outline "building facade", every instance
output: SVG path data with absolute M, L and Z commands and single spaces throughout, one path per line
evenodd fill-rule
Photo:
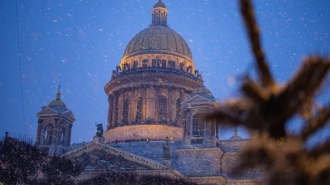
M 228 174 L 238 158 L 238 151 L 249 141 L 240 139 L 235 128 L 235 135 L 229 140 L 219 141 L 217 124 L 211 122 L 205 123 L 201 118 L 204 113 L 220 106 L 220 101 L 216 99 L 208 89 L 204 86 L 202 76 L 198 71 L 193 60 L 191 51 L 184 38 L 167 26 L 168 11 L 164 3 L 160 0 L 153 6 L 150 26 L 136 34 L 127 45 L 122 58 L 112 75 L 111 80 L 105 85 L 104 89 L 108 99 L 108 114 L 106 130 L 103 134 L 103 128 L 98 128 L 98 132 L 92 141 L 88 143 L 70 145 L 70 136 L 72 124 L 75 119 L 72 113 L 60 99 L 60 92 L 58 92 L 56 99 L 43 109 L 37 115 L 39 119 L 38 123 L 37 146 L 49 148 L 50 154 L 61 154 L 65 157 L 81 162 L 85 168 L 85 172 L 81 178 L 89 178 L 100 172 L 118 171 L 123 173 L 132 172 L 143 175 L 162 175 L 174 178 L 182 178 L 202 184 L 253 184 L 257 182 L 258 173 L 252 172 L 247 172 L 239 177 L 232 177 Z

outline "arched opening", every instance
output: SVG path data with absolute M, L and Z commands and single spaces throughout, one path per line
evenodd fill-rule
M 61 140 L 61 144 L 67 144 L 65 143 L 66 137 L 65 130 L 66 132 L 65 128 L 62 129 Z
M 167 98 L 165 96 L 161 95 L 159 97 L 159 105 L 158 109 L 159 113 L 159 123 L 167 123 Z
M 201 122 L 201 114 L 197 114 L 193 116 L 192 125 L 193 123 L 192 128 L 192 135 L 197 137 L 201 137 L 204 136 L 205 130 L 205 123 Z
M 129 110 L 129 101 L 127 98 L 124 102 L 123 109 L 123 124 L 128 124 Z
M 140 97 L 137 99 L 137 103 L 136 107 L 137 105 L 136 110 L 136 120 L 135 118 L 136 123 L 140 123 L 142 120 L 142 97 Z
M 52 143 L 53 139 L 53 133 L 54 135 L 53 130 L 54 129 L 53 125 L 50 124 L 46 126 L 44 132 L 44 139 L 43 143 L 47 145 L 50 145 Z

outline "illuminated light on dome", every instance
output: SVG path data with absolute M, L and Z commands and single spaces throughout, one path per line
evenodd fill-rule
M 184 113 L 182 103 L 189 98 L 188 94 L 192 92 L 200 93 L 201 90 L 208 99 L 213 99 L 213 95 L 204 87 L 202 77 L 197 70 L 192 59 L 192 54 L 188 45 L 182 37 L 167 25 L 167 20 L 168 10 L 162 1 L 158 1 L 154 6 L 152 10 L 152 21 L 151 25 L 134 36 L 128 44 L 119 65 L 113 72 L 111 79 L 105 86 L 105 91 L 108 96 L 108 113 L 107 130 L 104 134 L 105 139 L 109 142 L 140 140 L 168 140 L 168 138 L 173 138 L 170 140 L 180 140 L 184 135 L 185 126 Z M 204 88 L 198 88 L 201 84 Z

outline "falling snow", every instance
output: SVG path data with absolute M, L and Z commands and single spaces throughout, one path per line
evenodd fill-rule
M 2 108 L 0 112 L 0 136 L 5 130 L 15 135 L 26 135 L 34 140 L 36 133 L 37 118 L 35 116 L 42 106 L 46 105 L 55 98 L 57 86 L 61 84 L 63 99 L 69 109 L 75 113 L 78 120 L 74 123 L 72 141 L 76 142 L 89 141 L 93 137 L 94 123 L 99 121 L 106 125 L 107 115 L 107 97 L 103 90 L 104 85 L 109 81 L 112 72 L 120 62 L 127 44 L 133 36 L 146 27 L 150 21 L 149 11 L 150 2 L 125 0 L 119 1 L 73 1 L 32 3 L 28 1 L 18 1 L 17 20 L 15 1 L 9 1 L 3 4 L 0 8 L 3 15 L 0 19 L 0 26 L 2 26 L 0 59 L 4 65 L 0 70 L 0 91 Z M 254 73 L 251 63 L 252 59 L 236 1 L 227 2 L 215 0 L 193 1 L 186 0 L 178 1 L 164 0 L 169 10 L 169 25 L 188 41 L 196 67 L 203 72 L 205 84 L 220 101 L 233 95 L 237 87 L 237 77 L 246 73 Z M 301 59 L 308 54 L 317 53 L 326 54 L 330 53 L 330 23 L 329 1 L 321 1 L 317 3 L 310 1 L 293 2 L 283 0 L 275 1 L 255 0 L 257 21 L 261 27 L 262 41 L 275 78 L 279 82 L 286 81 L 300 64 Z M 20 52 L 21 72 L 19 68 L 18 45 L 18 35 Z M 20 81 L 20 72 L 22 77 L 22 85 Z M 18 34 L 16 25 L 18 21 Z

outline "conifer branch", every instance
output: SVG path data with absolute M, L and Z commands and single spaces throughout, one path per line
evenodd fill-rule
M 250 0 L 240 0 L 241 11 L 249 37 L 251 45 L 251 49 L 254 55 L 258 72 L 259 81 L 261 85 L 246 77 L 242 85 L 241 90 L 244 96 L 224 103 L 219 109 L 205 115 L 205 120 L 215 121 L 220 124 L 225 125 L 242 125 L 246 127 L 254 134 L 256 130 L 259 135 L 253 136 L 246 148 L 241 151 L 239 161 L 237 165 L 233 170 L 233 174 L 238 174 L 245 169 L 258 167 L 265 170 L 262 183 L 270 185 L 276 184 L 291 185 L 299 185 L 330 184 L 330 141 L 326 141 L 310 149 L 306 149 L 306 142 L 309 138 L 314 136 L 320 129 L 324 129 L 325 124 L 330 120 L 330 105 L 320 110 L 313 116 L 312 104 L 315 105 L 314 97 L 324 83 L 329 74 L 330 64 L 330 59 L 328 58 L 315 55 L 305 59 L 302 66 L 294 76 L 283 86 L 276 84 L 271 75 L 260 44 L 259 31 L 253 13 L 253 9 Z M 294 136 L 287 132 L 286 125 L 293 116 L 302 115 L 309 119 L 306 126 L 298 135 Z
M 323 155 L 325 155 L 329 156 L 330 152 L 330 141 L 328 141 L 330 140 L 326 141 L 317 145 L 317 146 L 311 149 L 306 151 L 309 157 L 313 158 L 317 158 Z
M 259 103 L 264 103 L 269 97 L 269 95 L 262 89 L 256 84 L 247 76 L 246 78 L 245 76 L 244 82 L 241 89 L 243 93 L 247 96 L 251 98 L 255 101 Z
M 304 139 L 304 141 L 313 134 L 324 126 L 330 118 L 330 105 L 328 106 L 323 108 L 318 112 L 316 116 L 311 118 L 308 122 L 307 126 L 302 130 L 301 135 L 303 141 Z
M 254 11 L 252 7 L 252 4 L 250 0 L 241 0 L 240 3 L 241 11 L 245 24 L 248 34 L 250 40 L 251 48 L 253 52 L 258 69 L 258 73 L 261 80 L 263 86 L 266 87 L 271 87 L 274 85 L 274 81 L 269 70 L 264 54 L 264 53 L 261 46 L 259 33 L 259 29 L 256 23 L 256 21 L 254 17 Z

